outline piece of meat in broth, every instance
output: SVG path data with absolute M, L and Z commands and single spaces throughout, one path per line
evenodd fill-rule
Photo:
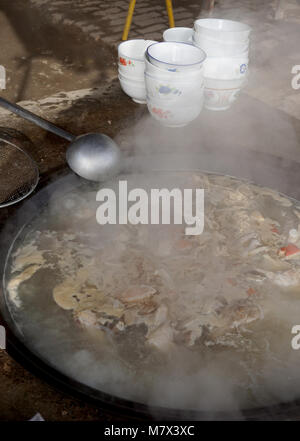
M 286 271 L 280 272 L 276 272 L 266 271 L 264 272 L 267 277 L 271 282 L 280 287 L 287 288 L 292 288 L 299 287 L 300 285 L 300 273 L 299 269 L 294 268 Z
M 241 327 L 257 320 L 263 319 L 263 312 L 259 305 L 248 299 L 240 299 L 231 302 L 219 309 L 207 319 L 206 332 L 205 340 L 209 342 L 217 341 L 220 336 L 224 335 L 233 330 Z
M 147 339 L 148 343 L 153 346 L 160 350 L 165 351 L 171 347 L 173 343 L 173 338 L 174 332 L 170 325 L 167 323 L 165 323 L 152 332 L 150 334 Z
M 151 286 L 141 285 L 136 285 L 128 288 L 124 291 L 119 294 L 118 297 L 120 301 L 126 304 L 132 304 L 146 301 L 150 299 L 157 292 L 156 289 L 152 288 Z
M 247 324 L 259 319 L 263 319 L 263 314 L 261 309 L 258 304 L 253 302 L 248 299 L 242 299 L 233 301 L 221 309 L 220 314 L 221 320 L 225 326 L 229 326 L 232 328 Z

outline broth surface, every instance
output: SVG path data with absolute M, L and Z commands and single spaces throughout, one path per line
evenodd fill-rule
M 28 347 L 49 364 L 78 381 L 111 394 L 147 404 L 184 409 L 229 411 L 273 404 L 296 398 L 300 396 L 300 354 L 291 347 L 291 329 L 300 319 L 300 207 L 297 202 L 276 192 L 232 177 L 201 173 L 169 173 L 168 176 L 127 176 L 129 188 L 205 188 L 205 231 L 197 236 L 185 236 L 185 225 L 98 225 L 96 221 L 96 192 L 85 187 L 60 195 L 54 195 L 49 203 L 18 237 L 9 257 L 6 273 L 6 296 L 11 313 Z

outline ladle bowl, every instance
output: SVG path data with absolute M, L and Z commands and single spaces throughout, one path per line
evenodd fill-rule
M 79 136 L 76 136 L 25 109 L 0 97 L 0 106 L 25 119 L 71 142 L 70 146 L 66 154 L 66 159 L 69 166 L 76 174 L 88 180 L 102 182 L 118 173 L 120 167 L 121 153 L 116 143 L 107 135 L 96 133 L 90 133 Z
M 66 159 L 69 166 L 75 173 L 86 179 L 94 181 L 104 181 L 117 174 L 120 167 L 120 151 L 116 143 L 111 138 L 106 135 L 98 133 L 89 133 L 76 137 L 75 139 L 70 145 L 66 153 Z

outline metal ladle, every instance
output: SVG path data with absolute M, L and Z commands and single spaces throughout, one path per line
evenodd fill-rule
M 84 134 L 79 136 L 75 136 L 27 110 L 0 97 L 0 106 L 25 119 L 67 140 L 71 143 L 66 153 L 66 159 L 69 166 L 76 174 L 88 180 L 95 181 L 104 181 L 118 173 L 120 166 L 121 153 L 116 143 L 108 136 L 103 134 L 93 133 Z

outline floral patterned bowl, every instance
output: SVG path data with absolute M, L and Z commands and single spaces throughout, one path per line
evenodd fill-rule
M 178 80 L 173 78 L 169 79 L 165 79 L 153 76 L 145 72 L 145 84 L 148 97 L 159 100 L 163 102 L 167 101 L 171 101 L 177 105 L 181 105 L 197 103 L 198 101 L 202 99 L 203 95 L 204 80 L 202 74 L 192 80 Z
M 119 72 L 123 74 L 132 78 L 137 78 L 141 79 L 143 76 L 145 68 L 144 54 L 148 46 L 156 42 L 151 40 L 137 39 L 132 40 L 128 40 L 121 43 L 118 47 L 118 64 Z
M 151 115 L 161 124 L 168 127 L 180 127 L 185 126 L 197 118 L 201 112 L 203 105 L 203 98 L 196 103 L 184 106 L 178 105 L 177 106 L 173 103 L 163 102 L 147 97 L 147 103 L 148 109 Z
M 244 78 L 229 80 L 224 80 L 208 78 L 205 78 L 204 83 L 204 88 L 205 108 L 209 110 L 220 111 L 229 109 L 236 100 L 241 90 L 245 85 L 248 79 Z

